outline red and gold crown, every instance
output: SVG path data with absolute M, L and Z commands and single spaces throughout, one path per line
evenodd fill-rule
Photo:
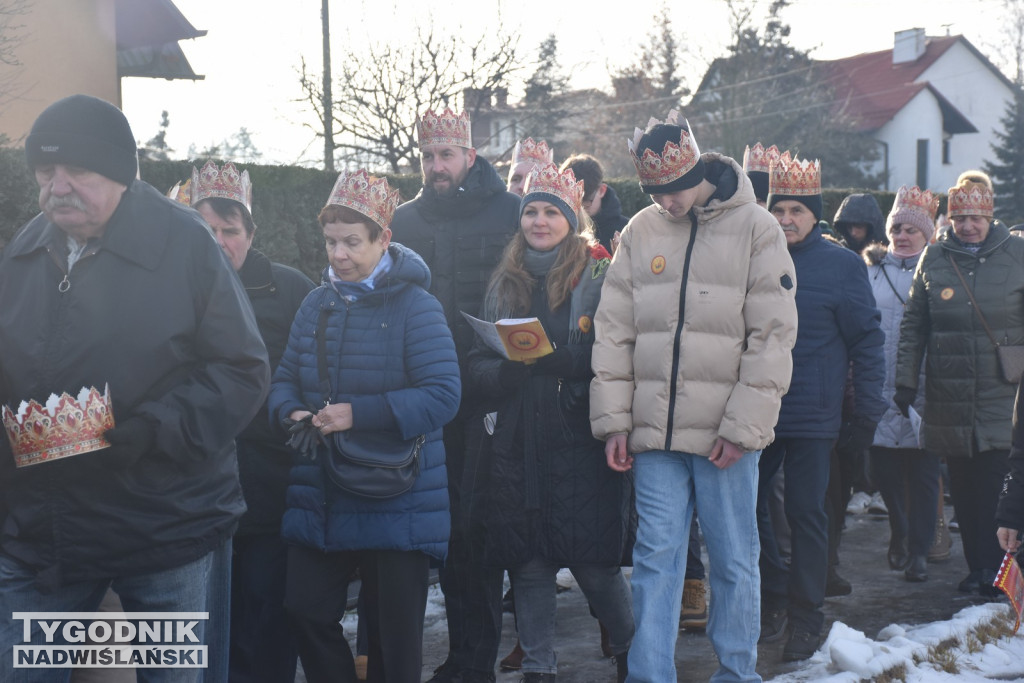
M 694 168 L 700 159 L 700 152 L 687 121 L 678 110 L 672 109 L 664 121 L 651 118 L 647 125 L 647 130 L 660 123 L 682 127 L 679 143 L 666 142 L 660 155 L 649 148 L 644 150 L 638 157 L 637 150 L 645 131 L 635 127 L 633 138 L 627 140 L 628 148 L 642 184 L 654 186 L 665 185 L 680 178 Z
M 781 154 L 777 161 L 771 161 L 769 175 L 769 194 L 776 195 L 809 196 L 821 194 L 821 184 L 820 161 L 801 160 L 790 157 L 790 153 L 786 151 Z
M 513 151 L 511 162 L 512 169 L 521 162 L 530 161 L 537 165 L 553 163 L 553 151 L 544 140 L 536 141 L 529 137 L 525 139 L 517 142 Z
M 747 146 L 745 149 L 742 166 L 745 172 L 761 172 L 768 173 L 772 162 L 777 161 L 780 157 L 780 152 L 776 146 L 772 145 L 766 149 L 758 141 L 753 147 Z
M 553 195 L 567 204 L 572 211 L 578 214 L 580 212 L 584 193 L 584 184 L 582 180 L 577 181 L 571 167 L 562 172 L 552 163 L 548 163 L 541 166 L 535 167 L 528 176 L 524 188 L 524 197 L 532 193 L 545 193 Z
M 176 183 L 167 193 L 167 197 L 187 206 L 191 206 L 191 180 L 189 179 L 183 182 Z
M 388 227 L 400 200 L 399 190 L 391 188 L 385 179 L 370 175 L 364 170 L 360 169 L 354 172 L 342 171 L 339 175 L 333 188 L 327 204 L 348 207 L 368 217 L 383 228 Z
M 898 189 L 891 213 L 895 214 L 901 211 L 915 211 L 926 216 L 929 221 L 934 221 L 939 204 L 939 198 L 928 190 L 922 190 L 916 186 L 909 187 L 904 185 Z
M 436 113 L 429 109 L 421 116 L 416 119 L 418 144 L 421 149 L 427 145 L 449 145 L 467 148 L 472 148 L 471 122 L 468 112 L 456 113 L 446 107 L 442 113 Z
M 948 198 L 948 213 L 951 218 L 957 216 L 979 216 L 991 219 L 994 215 L 994 198 L 992 190 L 985 184 L 966 181 L 956 187 L 950 188 Z
M 252 189 L 248 172 L 243 170 L 240 174 L 232 162 L 227 162 L 220 168 L 212 161 L 207 161 L 200 171 L 193 167 L 191 179 L 191 204 L 194 206 L 204 199 L 211 198 L 220 198 L 232 200 L 241 204 L 251 213 L 252 205 Z
M 86 387 L 80 390 L 76 399 L 65 392 L 58 396 L 51 394 L 44 407 L 34 400 L 21 403 L 16 414 L 7 406 L 3 406 L 2 415 L 8 439 L 12 447 L 16 466 L 21 467 L 72 456 L 111 446 L 104 437 L 105 431 L 115 426 L 108 385 L 102 394 L 95 387 Z

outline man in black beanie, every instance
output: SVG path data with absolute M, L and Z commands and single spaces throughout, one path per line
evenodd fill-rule
M 109 587 L 118 593 L 126 612 L 206 612 L 211 572 L 228 568 L 222 556 L 245 508 L 238 480 L 234 438 L 261 406 L 269 381 L 268 361 L 246 293 L 199 215 L 138 180 L 135 139 L 121 111 L 94 97 L 75 95 L 54 103 L 39 115 L 26 141 L 26 157 L 38 183 L 41 213 L 20 230 L 0 257 L 0 403 L 15 410 L 23 400 L 45 404 L 50 394 L 75 396 L 83 388 L 109 389 L 107 405 L 116 427 L 91 410 L 43 422 L 28 440 L 29 424 L 6 420 L 8 437 L 0 454 L 0 613 L 94 611 Z M 0 680 L 13 680 L 14 646 L 47 642 L 36 620 L 26 640 L 21 621 L 0 621 Z M 202 643 L 226 642 L 227 624 L 199 619 L 192 631 Z M 138 669 L 139 681 L 172 680 L 163 669 Z M 195 680 L 200 671 L 176 668 L 177 680 Z M 206 666 L 205 652 L 192 653 L 198 667 Z M 83 424 L 61 430 L 72 418 Z

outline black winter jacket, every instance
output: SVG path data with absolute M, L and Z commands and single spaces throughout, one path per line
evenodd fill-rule
M 611 241 L 616 231 L 621 231 L 630 219 L 623 215 L 621 202 L 612 187 L 606 185 L 607 189 L 601 201 L 600 211 L 592 218 L 595 230 L 595 234 L 603 247 L 611 254 L 612 250 Z
M 520 197 L 507 191 L 504 184 L 491 165 L 478 155 L 461 187 L 452 196 L 441 196 L 426 185 L 415 199 L 397 208 L 391 224 L 394 240 L 414 250 L 424 259 L 431 273 L 430 292 L 441 302 L 461 360 L 473 344 L 473 332 L 459 311 L 474 315 L 479 311 L 486 286 L 507 242 L 519 225 Z
M 237 534 L 278 534 L 285 509 L 285 496 L 293 454 L 285 443 L 286 437 L 270 420 L 265 403 L 237 440 L 239 474 L 248 510 L 241 520 Z M 261 336 L 266 346 L 272 371 L 276 368 L 284 352 L 295 315 L 307 294 L 315 288 L 314 283 L 300 271 L 285 265 L 272 262 L 258 250 L 251 248 L 238 274 L 252 305 Z
M 603 442 L 592 437 L 589 418 L 589 385 L 593 375 L 591 368 L 592 332 L 584 343 L 569 344 L 569 302 L 552 312 L 549 308 L 543 280 L 535 287 L 529 316 L 538 316 L 556 348 L 570 351 L 572 367 L 560 375 L 543 373 L 537 368 L 520 388 L 514 390 L 501 384 L 498 373 L 503 359 L 478 342 L 469 359 L 470 382 L 479 387 L 489 409 L 498 411 L 493 437 L 483 435 L 483 419 L 474 419 L 468 426 L 467 444 L 481 448 L 478 458 L 487 472 L 479 481 L 486 482 L 486 492 L 479 492 L 486 527 L 485 562 L 494 566 L 515 567 L 537 556 L 562 566 L 585 564 L 618 566 L 630 556 L 635 525 L 632 478 L 607 468 Z
M 859 253 L 868 243 L 887 243 L 885 232 L 885 219 L 878 204 L 873 195 L 865 193 L 859 193 L 846 196 L 834 216 L 833 227 L 848 248 Z M 867 237 L 862 241 L 855 240 L 850 233 L 850 226 L 856 223 L 863 223 L 870 227 Z
M 0 502 L 4 507 L 0 543 L 2 550 L 37 572 L 37 581 L 43 589 L 77 581 L 152 572 L 190 563 L 221 545 L 233 532 L 245 508 L 237 473 L 234 439 L 254 415 L 266 395 L 270 375 L 266 352 L 243 286 L 197 213 L 168 199 L 147 184 L 135 180 L 125 193 L 104 232 L 68 272 L 65 235 L 40 214 L 18 233 L 0 258 L 0 402 L 15 409 L 21 400 L 45 401 L 51 392 L 77 393 L 82 386 L 109 387 L 116 422 L 143 415 L 158 425 L 154 446 L 131 465 L 108 461 L 100 451 L 16 469 L 8 449 L 0 455 Z

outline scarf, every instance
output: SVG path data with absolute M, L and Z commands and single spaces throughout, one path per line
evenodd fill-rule
M 385 251 L 372 272 L 365 279 L 355 282 L 344 281 L 338 278 L 332 267 L 328 267 L 328 273 L 331 283 L 339 294 L 348 301 L 352 302 L 374 290 L 378 279 L 389 272 L 393 264 L 393 260 L 389 252 Z

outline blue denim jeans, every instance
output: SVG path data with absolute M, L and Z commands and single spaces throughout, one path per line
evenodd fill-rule
M 23 643 L 23 622 L 11 619 L 12 612 L 95 612 L 109 586 L 117 593 L 126 612 L 207 612 L 207 591 L 215 551 L 190 563 L 170 569 L 147 574 L 75 583 L 63 586 L 52 593 L 42 593 L 36 588 L 33 571 L 18 560 L 0 552 L 0 666 L 0 681 L 7 683 L 64 683 L 70 676 L 71 669 L 43 669 L 13 668 L 13 646 Z M 138 668 L 137 680 L 143 683 L 196 683 L 202 680 L 203 668 Z M 209 644 L 211 637 L 209 630 L 223 628 L 220 642 L 227 642 L 227 625 L 200 621 L 194 632 L 203 644 Z M 44 644 L 44 634 L 35 620 L 32 624 L 31 644 Z M 55 640 L 61 640 L 59 628 Z
M 711 681 L 761 681 L 755 670 L 760 623 L 760 581 L 757 564 L 760 551 L 755 514 L 759 452 L 747 453 L 729 469 L 719 470 L 704 456 L 668 451 L 650 451 L 637 454 L 633 465 L 639 523 L 633 557 L 632 587 L 636 632 L 628 657 L 630 683 L 669 683 L 677 680 L 674 658 L 691 520 L 696 508 L 708 550 L 711 599 L 707 632 L 720 664 Z
M 538 557 L 518 567 L 508 570 L 514 590 L 517 623 L 520 643 L 524 653 L 522 672 L 557 673 L 557 659 L 554 646 L 556 611 L 556 576 L 560 565 Z M 589 603 L 593 613 L 609 633 L 609 648 L 613 654 L 621 654 L 629 648 L 634 631 L 634 624 L 629 589 L 619 566 L 581 565 L 569 567 Z

